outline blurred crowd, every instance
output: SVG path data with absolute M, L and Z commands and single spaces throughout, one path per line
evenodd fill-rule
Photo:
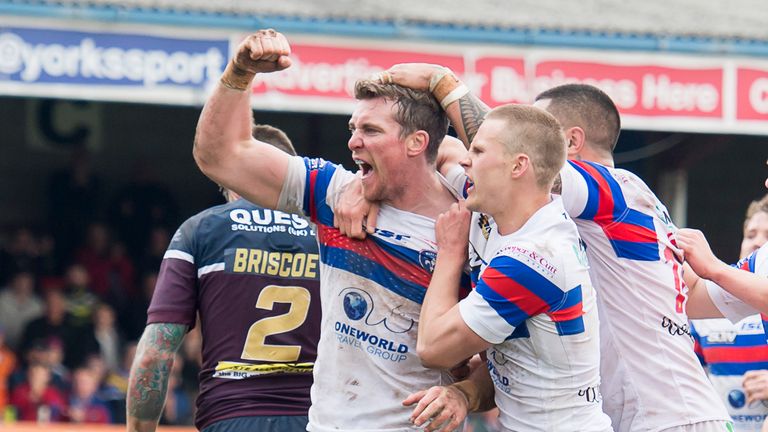
M 86 152 L 74 151 L 69 167 L 50 176 L 47 194 L 47 218 L 44 230 L 37 226 L 22 226 L 0 231 L 0 412 L 6 421 L 57 421 L 81 423 L 125 423 L 125 396 L 130 368 L 138 340 L 145 326 L 146 314 L 162 258 L 179 219 L 174 198 L 140 162 L 135 166 L 133 178 L 123 187 L 110 194 L 102 190 L 99 178 L 92 172 Z M 167 406 L 161 423 L 176 425 L 191 425 L 200 360 L 200 333 L 193 332 L 185 338 L 185 348 L 174 364 Z

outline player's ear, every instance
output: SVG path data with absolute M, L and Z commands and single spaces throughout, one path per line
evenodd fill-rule
M 408 156 L 411 157 L 417 156 L 425 152 L 426 152 L 429 142 L 429 136 L 427 132 L 423 130 L 417 130 L 409 135 L 406 139 L 406 151 Z
M 567 146 L 567 157 L 570 159 L 574 157 L 581 152 L 585 144 L 586 138 L 584 130 L 578 126 L 574 126 L 565 130 L 565 134 Z
M 513 156 L 511 162 L 511 175 L 513 179 L 517 179 L 527 172 L 531 167 L 530 163 L 530 159 L 527 154 L 523 153 L 518 153 Z

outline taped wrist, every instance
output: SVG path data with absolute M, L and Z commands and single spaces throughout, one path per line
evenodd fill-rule
M 439 101 L 444 110 L 452 103 L 469 93 L 468 89 L 453 73 L 449 68 L 442 68 L 442 70 L 433 74 L 430 80 L 429 88 L 434 97 Z
M 464 380 L 452 384 L 448 386 L 458 390 L 462 394 L 463 394 L 467 401 L 467 408 L 469 412 L 477 411 L 480 405 L 480 397 L 478 389 L 475 383 L 469 380 Z
M 249 89 L 255 74 L 239 67 L 234 62 L 233 58 L 228 64 L 219 81 L 226 87 L 238 91 L 244 91 Z

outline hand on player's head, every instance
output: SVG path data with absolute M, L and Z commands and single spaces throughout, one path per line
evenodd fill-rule
M 418 91 L 428 91 L 432 90 L 430 86 L 432 80 L 438 76 L 441 77 L 450 72 L 450 70 L 442 66 L 433 64 L 423 63 L 404 63 L 394 65 L 387 70 L 378 75 L 378 80 L 385 84 L 392 83 Z
M 246 39 L 242 41 L 233 60 L 235 66 L 249 73 L 259 73 L 279 71 L 288 68 L 291 64 L 290 56 L 291 52 L 290 46 L 284 35 L 271 29 L 260 30 L 253 34 L 249 35 Z

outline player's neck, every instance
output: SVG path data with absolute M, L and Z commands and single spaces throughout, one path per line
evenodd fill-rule
M 496 223 L 499 234 L 504 235 L 512 234 L 522 228 L 533 215 L 542 208 L 551 202 L 551 196 L 549 192 L 537 190 L 524 193 L 515 194 L 513 199 L 507 201 L 509 204 L 502 207 L 499 212 L 491 215 Z
M 583 160 L 600 164 L 601 165 L 609 167 L 614 168 L 614 160 L 612 154 L 605 154 L 585 147 L 575 158 L 577 160 Z
M 449 208 L 450 205 L 456 200 L 440 179 L 433 166 L 432 169 L 416 170 L 412 171 L 413 175 L 409 175 L 407 179 L 403 179 L 403 184 L 400 189 L 401 193 L 384 203 L 401 210 L 417 214 L 434 219 Z

